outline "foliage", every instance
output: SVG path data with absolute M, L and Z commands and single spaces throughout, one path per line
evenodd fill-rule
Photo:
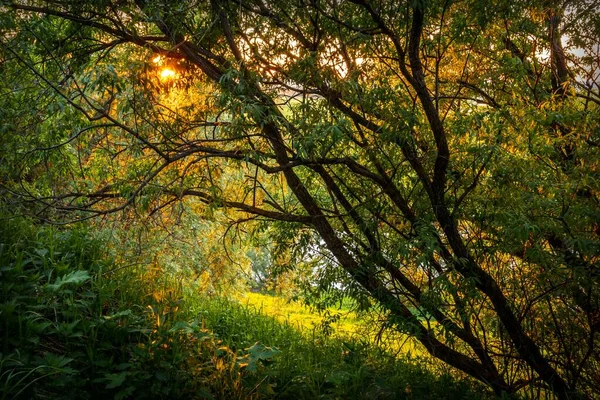
M 238 298 L 239 303 L 256 310 L 259 314 L 267 315 L 308 335 L 338 338 L 343 341 L 354 341 L 376 347 L 390 354 L 395 354 L 403 360 L 416 358 L 428 363 L 427 367 L 434 371 L 447 371 L 434 361 L 412 336 L 399 333 L 393 330 L 382 328 L 380 320 L 386 318 L 385 312 L 376 313 L 373 309 L 366 312 L 355 312 L 356 305 L 351 298 L 346 298 L 343 302 L 326 308 L 318 307 L 310 307 L 297 300 L 271 295 L 249 292 Z
M 474 398 L 468 383 L 456 383 L 447 376 L 438 378 L 413 365 L 402 363 L 354 342 L 333 341 L 319 335 L 304 336 L 289 325 L 281 325 L 270 318 L 221 298 L 210 299 L 195 285 L 182 286 L 171 274 L 150 267 L 124 270 L 106 255 L 105 243 L 79 227 L 67 231 L 36 225 L 21 217 L 5 215 L 0 233 L 1 262 L 0 301 L 2 348 L 0 354 L 0 395 L 2 399 L 39 398 L 200 398 L 204 399 L 299 398 L 395 398 L 399 395 L 418 398 Z M 276 344 L 280 349 L 262 344 Z
M 239 230 L 267 230 L 281 241 L 273 246 L 278 269 L 300 270 L 304 292 L 321 304 L 352 295 L 360 307 L 386 310 L 382 327 L 415 337 L 434 357 L 490 386 L 500 397 L 538 386 L 564 400 L 599 393 L 600 277 L 599 183 L 600 105 L 597 39 L 600 27 L 597 3 L 586 0 L 564 2 L 380 1 L 367 0 L 158 2 L 50 1 L 2 2 L 0 70 L 6 78 L 1 86 L 3 151 L 2 188 L 16 199 L 35 202 L 37 216 L 55 219 L 55 212 L 70 212 L 68 218 L 83 219 L 123 212 L 155 215 L 177 206 L 209 219 L 217 217 Z M 83 274 L 70 283 L 48 282 L 63 289 L 84 278 Z
M 277 398 L 310 399 L 318 398 L 331 399 L 439 399 L 483 398 L 486 394 L 483 388 L 467 379 L 457 381 L 445 370 L 438 375 L 428 371 L 430 365 L 417 358 L 410 360 L 403 357 L 399 359 L 360 338 L 340 337 L 327 337 L 317 330 L 302 328 L 297 320 L 279 322 L 268 312 L 273 310 L 251 307 L 223 298 L 212 299 L 197 296 L 192 304 L 193 309 L 199 312 L 208 326 L 231 347 L 246 348 L 259 339 L 261 343 L 276 344 L 280 352 L 273 363 L 265 372 Z M 308 319 L 314 316 L 305 315 Z
M 254 352 L 234 352 L 227 347 L 182 305 L 181 288 L 173 278 L 168 278 L 149 266 L 124 270 L 106 255 L 105 241 L 94 238 L 82 228 L 72 228 L 67 231 L 32 224 L 28 220 L 3 213 L 0 235 L 1 262 L 0 305 L 2 346 L 0 350 L 0 398 L 116 398 L 253 398 L 252 389 L 261 388 L 261 383 L 250 379 L 249 388 L 243 385 L 241 379 L 245 379 L 242 363 L 243 357 L 250 357 L 249 367 L 256 365 Z M 259 359 L 268 359 L 269 354 L 261 353 Z

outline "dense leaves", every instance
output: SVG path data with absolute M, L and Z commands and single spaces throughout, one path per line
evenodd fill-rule
M 2 70 L 16 78 L 2 84 L 7 95 L 3 134 L 21 156 L 22 171 L 50 171 L 42 180 L 22 174 L 5 173 L 4 186 L 20 198 L 43 200 L 48 207 L 73 213 L 70 218 L 85 218 L 126 210 L 156 214 L 176 205 L 212 217 L 218 208 L 232 223 L 278 221 L 284 225 L 276 235 L 296 245 L 289 263 L 308 265 L 306 290 L 316 294 L 341 290 L 387 311 L 386 326 L 414 335 L 432 355 L 489 385 L 498 394 L 538 385 L 564 399 L 598 393 L 600 310 L 598 259 L 600 252 L 598 158 L 599 145 L 598 6 L 593 1 L 549 2 L 474 2 L 268 1 L 197 2 L 31 2 L 7 3 L 2 21 Z M 24 102 L 47 98 L 41 118 Z

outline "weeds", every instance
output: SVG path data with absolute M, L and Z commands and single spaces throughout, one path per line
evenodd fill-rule
M 114 268 L 114 261 L 107 256 L 105 243 L 94 239 L 83 229 L 63 231 L 51 227 L 37 226 L 22 218 L 4 218 L 0 235 L 0 399 L 37 398 L 69 399 L 104 398 L 124 399 L 129 398 L 237 398 L 241 399 L 257 397 L 256 390 L 243 386 L 240 379 L 249 365 L 238 361 L 238 353 L 227 348 L 181 305 L 182 300 L 175 281 L 167 277 L 150 276 L 144 268 L 123 270 L 107 278 L 102 272 Z
M 447 375 L 435 376 L 413 362 L 400 362 L 366 341 L 354 339 L 345 341 L 330 334 L 337 319 L 333 318 L 321 329 L 302 331 L 289 323 L 283 323 L 256 310 L 227 299 L 206 297 L 193 284 L 181 285 L 181 278 L 154 268 L 139 266 L 124 268 L 106 253 L 108 244 L 77 227 L 66 230 L 37 225 L 23 218 L 2 218 L 0 241 L 0 399 L 90 399 L 95 398 L 130 399 L 299 399 L 476 398 L 471 383 L 455 381 Z
M 360 340 L 355 337 L 345 340 L 308 327 L 299 326 L 296 320 L 281 322 L 263 312 L 263 308 L 253 308 L 228 299 L 202 297 L 191 294 L 189 302 L 191 309 L 201 315 L 207 326 L 231 348 L 245 348 L 258 340 L 269 346 L 276 346 L 281 351 L 265 373 L 265 378 L 275 390 L 278 399 L 441 399 L 474 399 L 484 397 L 475 391 L 482 389 L 471 381 L 458 381 L 447 374 L 437 375 L 427 371 L 427 366 L 418 360 L 400 360 L 375 346 L 366 339 Z

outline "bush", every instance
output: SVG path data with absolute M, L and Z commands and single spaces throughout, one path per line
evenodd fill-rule
M 107 243 L 97 239 L 80 226 L 67 230 L 35 224 L 24 218 L 5 215 L 0 232 L 0 334 L 2 341 L 0 351 L 0 398 L 51 398 L 55 399 L 90 398 L 247 398 L 252 396 L 240 382 L 246 359 L 238 363 L 238 355 L 222 344 L 180 307 L 182 300 L 175 283 L 166 276 L 150 276 L 145 268 L 123 269 L 107 256 Z

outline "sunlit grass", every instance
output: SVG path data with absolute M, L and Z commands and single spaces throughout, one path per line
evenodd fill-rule
M 412 338 L 402 334 L 389 331 L 381 331 L 377 323 L 373 322 L 375 315 L 359 317 L 356 312 L 337 308 L 329 308 L 326 313 L 319 314 L 316 310 L 312 310 L 301 302 L 286 299 L 283 297 L 251 292 L 247 292 L 237 298 L 239 302 L 264 314 L 273 317 L 278 321 L 290 325 L 301 333 L 310 334 L 323 331 L 329 325 L 331 329 L 329 333 L 331 337 L 343 340 L 357 340 L 378 346 L 387 351 L 402 357 L 429 357 L 428 353 Z M 327 323 L 328 319 L 336 315 L 340 317 L 335 322 Z
M 238 301 L 243 304 L 261 311 L 265 314 L 273 317 L 282 322 L 287 323 L 300 331 L 319 329 L 322 326 L 324 317 L 298 301 L 288 300 L 282 297 L 250 292 L 246 292 L 243 296 L 238 297 Z M 359 323 L 354 312 L 348 311 L 341 311 L 334 309 L 330 309 L 330 314 L 340 314 L 340 320 L 331 324 L 334 336 L 343 337 L 351 336 L 356 333 L 359 327 Z
M 478 399 L 486 396 L 477 392 L 478 386 L 473 381 L 453 378 L 450 369 L 433 368 L 430 361 L 422 357 L 408 357 L 409 350 L 403 346 L 403 353 L 393 354 L 359 334 L 362 326 L 351 319 L 356 317 L 352 312 L 344 323 L 352 326 L 357 332 L 345 337 L 339 332 L 326 336 L 318 326 L 321 317 L 297 302 L 288 302 L 280 297 L 251 293 L 236 301 L 218 297 L 208 298 L 191 293 L 186 302 L 189 311 L 200 314 L 206 327 L 215 333 L 225 346 L 242 351 L 257 342 L 278 348 L 279 353 L 265 371 L 269 385 L 275 390 L 276 398 L 287 399 L 450 399 Z

